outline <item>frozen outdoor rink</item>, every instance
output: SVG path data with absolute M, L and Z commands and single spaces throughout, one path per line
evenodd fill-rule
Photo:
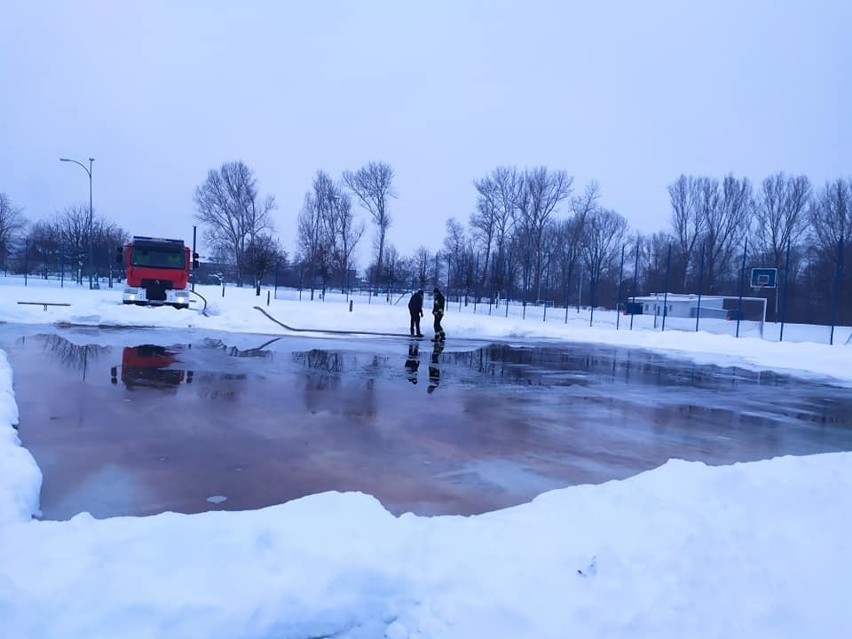
M 565 342 L 451 340 L 444 348 L 426 340 L 394 338 L 338 340 L 186 331 L 68 329 L 39 332 L 32 327 L 3 326 L 0 343 L 16 373 L 21 443 L 31 451 L 44 475 L 41 497 L 42 519 L 67 519 L 85 510 L 97 517 L 255 509 L 326 491 L 357 491 L 376 496 L 391 513 L 412 512 L 419 515 L 476 514 L 524 503 L 550 489 L 630 477 L 674 458 L 720 464 L 852 449 L 852 400 L 847 389 L 767 371 L 757 372 L 731 366 L 705 365 L 645 350 Z

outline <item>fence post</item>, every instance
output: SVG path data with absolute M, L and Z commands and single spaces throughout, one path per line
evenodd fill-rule
M 547 306 L 547 298 L 548 298 L 547 294 L 549 283 L 550 262 L 548 259 L 548 263 L 545 276 L 544 297 L 543 322 L 546 322 Z
M 696 328 L 695 326 L 696 333 L 699 329 L 699 325 L 701 306 L 701 302 L 703 283 L 704 261 L 706 245 L 706 241 L 702 246 L 700 257 L 699 273 L 698 294 L 696 318 Z
M 622 286 L 623 273 L 624 263 L 625 249 L 625 245 L 622 245 L 621 255 L 621 259 L 619 275 L 619 280 L 617 296 L 616 303 L 616 330 L 620 329 L 619 328 L 620 322 L 620 309 L 619 309 Z
M 667 300 L 669 285 L 671 254 L 672 246 L 670 242 L 668 246 L 666 271 L 665 282 L 664 298 L 663 311 L 663 315 L 661 328 L 661 332 L 664 332 L 666 323 L 667 313 Z
M 277 259 L 275 263 L 274 276 L 274 287 L 273 285 L 275 299 L 276 298 L 277 299 L 278 277 L 279 263 Z
M 579 315 L 581 307 L 582 291 L 582 287 L 584 272 L 582 266 L 580 270 L 580 275 L 578 283 L 578 291 L 577 312 Z
M 596 288 L 597 282 L 595 277 L 590 273 L 589 299 L 590 307 L 590 319 L 589 326 L 592 327 L 593 325 L 593 321 L 594 311 L 596 299 Z
M 640 244 L 639 240 L 637 240 L 635 256 L 634 275 L 633 285 L 632 290 L 632 294 L 633 302 L 635 305 L 636 294 L 637 290 L 638 276 L 639 256 Z M 630 331 L 633 327 L 633 322 L 635 313 L 631 313 L 630 318 Z
M 196 242 L 197 236 L 197 225 L 193 225 L 193 233 L 191 263 L 195 264 L 194 263 L 195 258 L 196 260 L 197 252 Z M 196 275 L 195 271 L 191 268 L 191 277 L 192 281 L 191 286 L 191 291 L 195 293 L 196 285 Z
M 741 271 L 740 284 L 738 308 L 736 331 L 736 337 L 739 337 L 739 332 L 742 313 L 742 304 L 744 281 L 744 277 L 747 253 L 747 237 L 744 243 L 744 247 Z
M 835 273 L 834 294 L 832 304 L 831 316 L 830 345 L 833 345 L 833 341 L 840 290 L 840 285 L 842 277 L 842 260 L 844 239 L 842 234 L 838 243 Z
M 783 302 L 781 306 L 781 316 L 780 320 L 781 322 L 779 338 L 779 342 L 783 342 L 783 336 L 788 299 L 788 279 L 790 255 L 790 240 L 788 240 L 786 250 L 783 288 Z

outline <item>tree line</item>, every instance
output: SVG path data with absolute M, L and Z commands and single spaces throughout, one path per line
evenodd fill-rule
M 212 261 L 231 272 L 234 281 L 259 286 L 274 271 L 289 274 L 288 283 L 312 289 L 336 287 L 346 291 L 358 283 L 383 292 L 440 284 L 457 296 L 495 301 L 508 298 L 532 304 L 584 304 L 612 306 L 634 293 L 668 292 L 736 295 L 742 287 L 743 267 L 775 267 L 786 292 L 785 303 L 790 321 L 823 321 L 824 310 L 835 303 L 841 321 L 852 321 L 848 240 L 852 232 L 852 179 L 836 179 L 816 188 L 806 176 L 777 173 L 754 185 L 747 177 L 679 175 L 667 188 L 670 206 L 668 228 L 648 235 L 631 230 L 623 214 L 601 205 L 602 190 L 596 181 L 576 190 L 573 177 L 563 170 L 501 166 L 472 182 L 473 211 L 464 219 L 447 219 L 443 246 L 432 249 L 420 245 L 413 255 L 402 256 L 390 240 L 392 201 L 398 197 L 390 164 L 372 161 L 335 179 L 323 170 L 316 171 L 296 217 L 294 235 L 296 250 L 291 260 L 279 243 L 272 217 L 278 205 L 272 195 L 261 196 L 253 171 L 239 160 L 212 169 L 194 192 L 195 215 Z M 7 195 L 0 193 L 0 259 L 5 269 L 11 260 L 20 266 L 24 249 L 30 264 L 54 272 L 62 259 L 81 280 L 89 241 L 85 206 L 69 207 L 46 221 L 29 224 Z M 97 263 L 102 263 L 129 234 L 99 215 L 90 229 Z M 367 230 L 355 214 L 356 207 L 362 209 L 375 229 L 370 263 L 360 270 L 353 257 Z
M 94 264 L 96 272 L 106 275 L 113 266 L 116 247 L 123 245 L 130 237 L 126 231 L 103 216 L 93 212 L 90 225 L 88 205 L 72 205 L 46 219 L 30 223 L 25 217 L 21 208 L 13 206 L 9 197 L 0 192 L 0 268 L 4 271 L 35 273 L 45 277 L 63 272 L 70 278 L 81 284 L 90 261 Z
M 751 268 L 777 268 L 778 286 L 786 291 L 786 310 L 791 321 L 827 321 L 826 310 L 836 304 L 839 321 L 852 322 L 852 304 L 849 250 L 843 251 L 852 233 L 852 179 L 835 179 L 816 189 L 806 176 L 770 175 L 755 187 L 748 178 L 681 175 L 669 185 L 670 229 L 650 234 L 631 232 L 623 215 L 600 205 L 600 186 L 592 181 L 580 195 L 572 195 L 571 180 L 563 173 L 541 168 L 522 172 L 512 167 L 500 167 L 473 183 L 477 193 L 476 213 L 470 214 L 466 229 L 454 219 L 449 221 L 443 249 L 453 289 L 496 297 L 507 296 L 533 303 L 583 303 L 613 307 L 635 291 L 639 294 L 659 292 L 736 295 L 745 288 L 745 295 L 783 295 L 784 291 L 751 291 L 748 279 Z M 770 320 L 775 311 L 770 303 Z

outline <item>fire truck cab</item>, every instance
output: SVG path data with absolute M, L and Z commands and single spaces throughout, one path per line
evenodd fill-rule
M 190 270 L 198 267 L 198 254 L 190 255 L 190 250 L 182 240 L 159 238 L 144 236 L 134 236 L 132 240 L 123 247 L 119 247 L 116 257 L 119 264 L 123 264 L 126 274 L 126 286 L 123 293 L 123 304 L 154 305 L 170 305 L 176 308 L 189 308 L 189 288 Z

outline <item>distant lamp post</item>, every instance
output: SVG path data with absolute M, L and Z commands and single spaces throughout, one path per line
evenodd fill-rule
M 59 158 L 63 162 L 71 162 L 81 166 L 88 176 L 89 180 L 89 199 L 88 232 L 89 272 L 89 286 L 90 290 L 95 288 L 93 277 L 94 276 L 93 257 L 93 217 L 92 194 L 92 165 L 94 158 L 88 158 L 89 166 L 87 167 L 82 163 L 76 160 L 67 158 Z

